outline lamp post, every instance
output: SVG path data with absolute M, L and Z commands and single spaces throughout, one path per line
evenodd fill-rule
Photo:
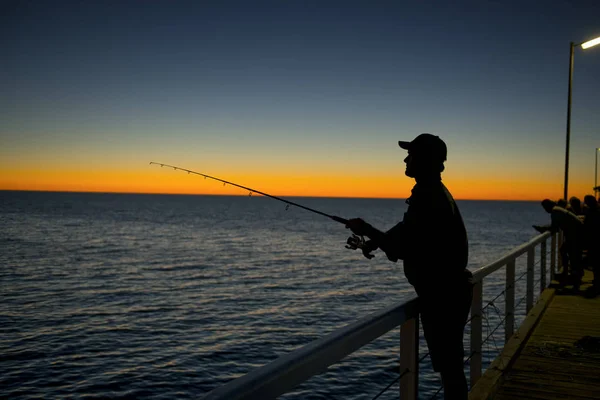
M 596 148 L 595 151 L 595 176 L 594 191 L 594 195 L 596 199 L 597 197 L 597 193 L 600 189 L 599 189 L 597 181 L 598 163 L 598 153 L 600 150 L 600 148 Z
M 569 72 L 568 95 L 567 123 L 566 130 L 566 144 L 565 167 L 564 190 L 564 199 L 568 202 L 568 181 L 569 159 L 570 137 L 571 104 L 572 79 L 574 58 L 574 48 L 580 46 L 584 49 L 587 49 L 596 45 L 600 44 L 600 37 L 581 43 L 577 44 L 570 42 L 570 49 Z

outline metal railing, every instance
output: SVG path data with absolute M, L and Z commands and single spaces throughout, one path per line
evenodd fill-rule
M 418 298 L 414 297 L 404 302 L 371 314 L 353 323 L 336 330 L 323 337 L 223 385 L 204 396 L 204 400 L 273 399 L 294 389 L 297 385 L 322 372 L 345 357 L 400 325 L 400 363 L 399 376 L 375 397 L 377 397 L 399 380 L 400 399 L 418 399 L 419 364 L 427 355 L 419 358 L 419 309 Z M 547 240 L 551 237 L 550 271 L 553 275 L 556 269 L 557 251 L 557 235 L 546 232 L 513 250 L 499 259 L 474 271 L 473 276 L 474 288 L 470 319 L 470 353 L 467 359 L 470 364 L 470 382 L 472 387 L 482 375 L 482 345 L 491 339 L 495 340 L 493 335 L 500 326 L 504 324 L 505 342 L 512 336 L 515 330 L 515 292 L 516 282 L 526 277 L 526 293 L 523 299 L 526 303 L 526 313 L 532 308 L 534 302 L 535 266 L 539 264 L 539 287 L 540 293 L 546 287 L 547 269 Z M 483 301 L 483 278 L 505 267 L 506 274 L 504 290 L 484 306 Z M 491 306 L 500 313 L 494 302 L 503 295 L 505 300 L 504 314 L 500 322 L 487 337 L 483 340 L 483 319 L 490 330 L 489 323 L 484 311 Z M 517 259 L 526 253 L 526 270 L 518 278 L 515 276 Z M 536 250 L 540 246 L 539 261 L 535 262 Z

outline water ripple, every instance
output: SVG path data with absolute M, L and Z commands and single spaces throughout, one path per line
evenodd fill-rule
M 351 322 L 413 294 L 399 266 L 378 255 L 372 262 L 343 248 L 348 231 L 324 218 L 298 210 L 280 211 L 270 199 L 258 198 L 40 193 L 0 192 L 0 264 L 0 369 L 0 397 L 13 399 L 56 398 L 196 398 L 224 383 Z M 284 399 L 370 399 L 397 376 L 398 339 L 397 330 L 379 339 L 285 395 Z M 460 203 L 471 240 L 471 267 L 477 267 L 532 237 L 531 221 L 544 221 L 545 216 L 536 204 L 479 202 Z M 361 215 L 384 229 L 394 223 L 392 215 L 402 215 L 403 201 L 355 199 L 302 199 L 308 206 L 345 216 Z M 421 376 L 422 394 L 437 388 L 437 377 L 425 364 Z M 503 283 L 501 275 L 489 281 L 490 288 Z

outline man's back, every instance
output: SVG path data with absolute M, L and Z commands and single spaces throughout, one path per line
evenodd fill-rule
M 408 201 L 409 207 L 404 217 L 404 243 L 400 244 L 404 249 L 404 269 L 409 282 L 418 288 L 428 285 L 435 286 L 445 285 L 464 280 L 464 274 L 468 260 L 468 241 L 465 227 L 457 205 L 447 189 L 440 180 L 419 181 L 412 190 L 412 194 Z
M 600 248 L 600 208 L 595 208 L 593 209 L 589 209 L 585 217 L 584 224 L 584 232 L 587 241 L 588 249 L 596 251 Z
M 556 206 L 552 210 L 551 215 L 552 227 L 555 228 L 561 229 L 564 233 L 567 239 L 572 240 L 580 240 L 582 235 L 583 223 L 576 215 L 569 211 L 561 207 Z

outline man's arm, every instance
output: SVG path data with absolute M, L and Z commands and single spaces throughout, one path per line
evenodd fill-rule
M 359 218 L 348 220 L 347 227 L 351 229 L 356 235 L 367 236 L 370 240 L 367 244 L 372 251 L 378 248 L 385 252 L 389 260 L 395 262 L 402 258 L 398 246 L 399 240 L 403 232 L 403 222 L 399 223 L 385 233 L 367 223 L 363 220 Z
M 533 225 L 533 228 L 537 230 L 538 232 L 543 233 L 547 231 L 554 233 L 558 232 L 560 227 L 559 226 L 558 220 L 560 217 L 557 213 L 556 215 L 554 209 L 551 215 L 551 224 L 540 226 L 537 225 Z

